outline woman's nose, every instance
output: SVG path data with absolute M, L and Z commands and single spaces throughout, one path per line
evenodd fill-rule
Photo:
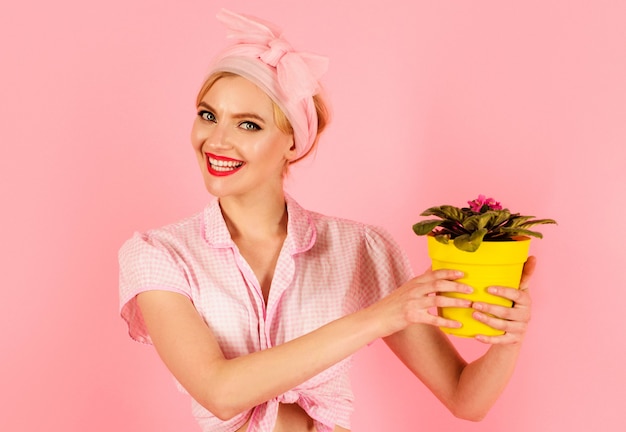
M 207 139 L 207 143 L 210 147 L 223 149 L 232 147 L 228 131 L 224 126 L 218 123 L 213 126 Z

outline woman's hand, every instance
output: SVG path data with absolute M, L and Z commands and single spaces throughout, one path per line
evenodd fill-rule
M 529 257 L 524 267 L 519 289 L 495 287 L 494 294 L 515 302 L 514 307 L 509 308 L 483 303 L 473 303 L 475 317 L 489 326 L 506 331 L 505 335 L 493 337 L 476 336 L 481 342 L 493 344 L 484 355 L 468 364 L 459 354 L 449 339 L 440 331 L 432 326 L 452 326 L 455 322 L 431 315 L 427 309 L 433 306 L 458 306 L 462 304 L 444 296 L 433 296 L 429 293 L 450 291 L 464 292 L 463 286 L 457 282 L 453 272 L 447 270 L 428 272 L 408 282 L 379 303 L 397 301 L 399 311 L 398 316 L 403 317 L 403 321 L 423 322 L 432 325 L 411 325 L 386 337 L 385 341 L 402 362 L 459 418 L 477 421 L 483 418 L 504 389 L 512 374 L 522 345 L 518 343 L 523 339 L 530 317 L 531 298 L 527 291 L 536 262 L 535 257 Z M 486 316 L 492 313 L 495 317 Z
M 462 325 L 459 322 L 441 317 L 436 314 L 436 308 L 446 307 L 469 308 L 473 304 L 469 300 L 438 295 L 442 293 L 469 293 L 473 291 L 472 287 L 455 281 L 463 276 L 463 273 L 452 270 L 442 269 L 433 271 L 429 270 L 423 274 L 408 281 L 389 295 L 373 305 L 369 309 L 383 325 L 383 337 L 404 329 L 410 325 L 420 323 L 440 327 L 458 328 Z
M 477 320 L 486 324 L 495 329 L 504 331 L 506 334 L 499 336 L 489 336 L 479 335 L 475 338 L 482 342 L 490 344 L 515 344 L 521 342 L 525 335 L 531 316 L 531 298 L 528 291 L 530 280 L 536 265 L 536 258 L 532 255 L 526 262 L 523 270 L 519 289 L 504 287 L 489 287 L 488 292 L 493 295 L 499 296 L 512 301 L 513 307 L 506 307 L 480 302 L 475 302 L 472 306 L 475 311 L 472 316 Z

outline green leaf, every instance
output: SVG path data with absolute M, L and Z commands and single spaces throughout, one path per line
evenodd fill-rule
M 482 215 L 481 214 L 477 214 L 466 218 L 463 222 L 463 227 L 470 232 L 475 230 L 478 229 L 479 221 Z
M 520 216 L 519 215 L 511 217 L 510 221 L 506 225 L 507 227 L 511 227 L 512 228 L 521 226 L 522 224 L 531 219 L 535 217 L 533 216 Z
M 441 232 L 449 234 L 453 237 L 468 233 L 468 231 L 458 222 L 446 220 L 441 223 L 440 228 L 441 226 Z
M 431 207 L 423 211 L 420 215 L 421 216 L 437 216 L 443 218 L 445 217 L 439 206 L 435 206 L 437 207 Z
M 458 208 L 453 206 L 447 205 L 442 205 L 444 206 L 432 207 L 424 211 L 420 216 L 429 216 L 433 215 L 439 217 L 443 219 L 461 222 L 466 218 L 465 214 Z
M 468 252 L 472 252 L 475 250 L 472 250 L 472 245 L 469 244 L 469 240 L 470 236 L 469 234 L 465 234 L 460 236 L 459 236 L 454 239 L 454 244 L 458 249 L 463 250 Z
M 515 228 L 509 227 L 505 227 L 501 229 L 502 232 L 507 233 L 508 237 L 519 236 L 527 236 L 539 238 L 543 238 L 543 235 L 541 233 L 522 228 L 517 227 Z
M 414 224 L 412 228 L 416 235 L 426 235 L 430 233 L 435 228 L 440 225 L 444 221 L 440 220 L 425 220 Z
M 471 234 L 470 239 L 471 242 L 478 242 L 479 245 L 482 241 L 485 235 L 487 234 L 488 230 L 483 228 L 484 229 L 480 229 L 475 232 Z
M 439 242 L 444 244 L 448 244 L 450 239 L 450 235 L 448 234 L 440 234 L 435 236 L 435 239 Z
M 470 235 L 466 234 L 458 237 L 454 239 L 454 244 L 458 249 L 469 252 L 473 252 L 477 250 L 480 246 L 485 235 L 487 234 L 488 230 L 484 229 L 479 229 Z
M 463 225 L 468 231 L 472 232 L 483 229 L 487 227 L 493 227 L 493 221 L 497 215 L 493 212 L 489 211 L 481 214 L 474 215 L 469 217 L 463 221 Z
M 544 224 L 556 224 L 556 221 L 552 219 L 537 219 L 535 220 L 530 220 L 520 225 L 519 226 L 523 228 L 528 228 L 535 225 Z
M 493 226 L 498 226 L 508 220 L 511 216 L 510 212 L 508 210 L 504 209 L 505 210 L 497 210 L 493 212 L 497 214 L 494 218 L 492 227 Z

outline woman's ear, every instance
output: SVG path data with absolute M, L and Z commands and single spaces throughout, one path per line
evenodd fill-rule
M 290 144 L 291 144 L 285 155 L 286 160 L 291 162 L 295 159 L 297 155 L 295 141 L 293 135 L 291 135 L 290 140 Z

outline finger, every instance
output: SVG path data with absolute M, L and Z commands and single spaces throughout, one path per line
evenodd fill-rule
M 406 318 L 409 323 L 421 323 L 439 327 L 459 328 L 463 325 L 461 323 L 451 319 L 442 317 L 443 316 L 438 315 L 436 308 L 424 308 L 425 305 L 422 301 L 419 306 L 417 303 L 410 308 L 411 310 L 406 312 Z M 462 306 L 454 306 L 457 307 L 464 307 Z
M 491 316 L 481 312 L 474 312 L 472 315 L 473 318 L 487 325 L 492 328 L 496 329 L 515 336 L 515 338 L 521 338 L 523 334 L 525 334 L 528 324 L 528 322 L 518 321 L 510 321 Z
M 481 313 L 493 316 L 502 320 L 520 322 L 528 323 L 531 317 L 530 308 L 524 307 L 509 307 L 479 302 L 475 302 L 471 305 L 473 309 Z
M 458 282 L 445 279 L 439 279 L 425 283 L 418 283 L 414 291 L 414 295 L 419 297 L 431 294 L 451 293 L 468 294 L 473 292 L 473 288 L 471 286 Z
M 439 308 L 471 308 L 473 303 L 471 300 L 462 298 L 448 296 L 442 295 L 436 295 L 434 296 L 429 296 L 425 298 L 426 306 L 429 309 L 434 307 Z
M 495 336 L 479 335 L 475 336 L 475 339 L 483 343 L 493 345 L 502 345 L 519 343 L 523 340 L 523 336 L 518 335 L 510 333 L 506 333 L 503 335 Z
M 457 329 L 462 327 L 462 323 L 457 321 L 441 317 L 440 315 L 434 314 L 429 312 L 428 315 L 432 318 L 428 324 L 438 327 L 448 328 L 453 329 Z
M 462 278 L 464 275 L 464 273 L 456 270 L 450 269 L 440 269 L 428 271 L 419 276 L 414 279 L 421 283 L 425 283 L 437 280 L 445 279 L 446 280 L 456 280 Z
M 525 290 L 512 288 L 508 287 L 495 286 L 491 286 L 487 288 L 487 292 L 495 296 L 501 297 L 511 301 L 516 305 L 530 306 L 531 302 L 530 294 Z
M 537 261 L 535 256 L 529 256 L 523 268 L 519 289 L 523 290 L 527 290 L 529 287 L 531 277 L 535 270 Z

